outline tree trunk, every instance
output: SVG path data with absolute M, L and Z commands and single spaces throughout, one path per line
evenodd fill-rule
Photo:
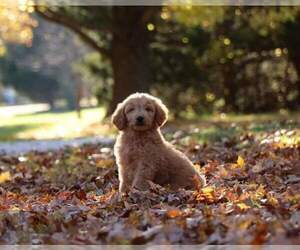
M 234 74 L 232 70 L 233 69 L 233 65 L 230 63 L 227 65 L 223 65 L 222 73 L 223 75 L 224 96 L 225 104 L 225 111 L 228 112 L 237 111 L 238 109 L 237 105 L 236 104 L 236 99 L 237 87 L 234 81 Z
M 300 55 L 299 58 L 296 59 L 295 57 L 293 63 L 297 73 L 298 78 L 297 81 L 298 96 L 297 101 L 299 107 L 300 105 Z
M 291 50 L 292 51 L 289 53 L 293 55 L 289 55 L 290 60 L 294 66 L 295 69 L 298 77 L 297 81 L 296 85 L 297 83 L 297 93 L 298 91 L 297 95 L 298 93 L 297 102 L 298 106 L 300 106 L 300 51 L 299 49 L 299 54 L 295 51 Z
M 81 119 L 81 100 L 83 97 L 83 87 L 82 83 L 78 82 L 76 85 L 75 90 L 76 94 L 75 92 L 76 100 L 76 111 L 78 119 Z
M 136 92 L 148 92 L 150 84 L 150 76 L 148 59 L 149 57 L 149 43 L 150 45 L 149 32 L 147 29 L 147 23 L 144 22 L 143 18 L 149 10 L 148 7 L 137 7 L 113 7 L 113 30 L 114 30 L 111 47 L 111 58 L 114 81 L 112 99 L 107 114 L 108 115 L 112 114 L 117 104 L 123 100 L 129 95 Z
M 300 25 L 300 16 L 299 14 L 295 17 L 295 21 L 286 23 L 284 28 L 284 35 L 282 38 L 284 44 L 288 50 L 288 53 L 290 60 L 293 64 L 297 73 L 298 77 L 297 85 L 298 91 L 298 96 L 297 100 L 299 107 L 300 105 L 300 50 L 299 46 L 300 40 L 299 36 L 295 35 L 299 31 Z

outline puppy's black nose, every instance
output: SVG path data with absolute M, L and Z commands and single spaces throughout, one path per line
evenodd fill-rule
M 144 120 L 144 117 L 142 116 L 138 116 L 136 119 L 136 120 L 138 124 L 142 124 Z

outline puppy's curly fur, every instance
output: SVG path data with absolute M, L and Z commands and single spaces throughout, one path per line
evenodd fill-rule
M 149 189 L 149 181 L 162 185 L 169 184 L 172 189 L 184 188 L 191 189 L 195 189 L 195 177 L 198 181 L 196 182 L 205 185 L 205 178 L 199 175 L 195 169 L 191 161 L 182 153 L 177 150 L 163 138 L 160 131 L 160 127 L 166 122 L 168 111 L 166 107 L 159 99 L 144 93 L 135 93 L 126 98 L 122 103 L 118 104 L 117 108 L 112 116 L 112 122 L 120 131 L 114 149 L 118 167 L 120 184 L 119 189 L 120 192 L 128 192 L 133 187 L 143 191 Z

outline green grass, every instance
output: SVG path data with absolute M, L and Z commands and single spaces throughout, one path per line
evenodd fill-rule
M 80 118 L 79 120 L 75 111 L 59 112 L 48 112 L 36 114 L 13 116 L 15 117 L 6 118 L 0 117 L 1 121 L 0 130 L 0 140 L 3 141 L 13 140 L 30 139 L 43 139 L 66 138 L 71 138 L 83 136 L 89 134 L 85 131 L 93 124 L 100 123 L 104 116 L 105 112 L 104 108 L 91 108 L 82 110 L 81 120 Z
M 61 112 L 49 112 L 27 115 L 21 115 L 9 118 L 0 118 L 0 141 L 23 140 L 28 139 L 46 139 L 69 138 L 97 135 L 111 135 L 117 132 L 111 124 L 102 122 L 105 112 L 105 108 L 93 108 L 82 110 L 82 118 L 78 119 L 75 111 Z M 170 140 L 172 140 L 174 133 L 179 130 L 187 132 L 192 138 L 202 142 L 206 142 L 219 141 L 236 137 L 249 132 L 257 136 L 270 132 L 274 132 L 281 129 L 300 129 L 300 113 L 272 113 L 270 114 L 257 114 L 247 115 L 227 114 L 203 115 L 191 120 L 178 120 L 169 121 L 166 126 L 166 137 Z
M 278 113 L 256 114 L 242 115 L 244 114 L 229 114 L 203 115 L 191 120 L 172 121 L 171 124 L 173 127 L 181 130 L 187 132 L 190 136 L 192 138 L 203 143 L 216 141 L 229 140 L 236 138 L 246 133 L 254 135 L 257 138 L 263 138 L 267 134 L 282 130 L 296 130 L 297 134 L 299 134 L 300 124 L 300 113 L 295 112 L 291 113 Z M 171 139 L 173 135 L 174 131 L 167 133 L 167 138 Z

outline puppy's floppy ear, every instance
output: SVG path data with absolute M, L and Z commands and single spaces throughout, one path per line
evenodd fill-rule
M 120 130 L 121 130 L 125 129 L 127 123 L 124 111 L 124 105 L 123 103 L 119 103 L 117 107 L 113 114 L 112 113 L 112 118 L 111 120 L 114 125 Z
M 167 120 L 168 115 L 168 111 L 167 107 L 163 104 L 161 100 L 157 99 L 155 99 L 155 110 L 156 108 L 155 115 L 155 121 L 158 127 L 161 127 Z

